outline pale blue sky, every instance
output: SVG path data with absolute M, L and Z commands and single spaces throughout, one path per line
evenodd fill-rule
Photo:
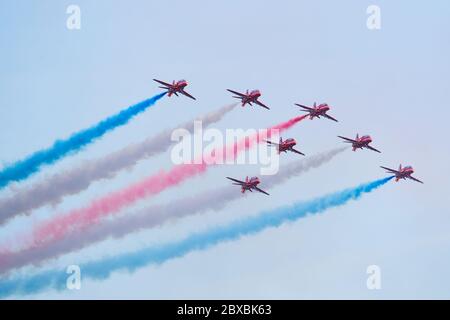
M 86 281 L 79 292 L 45 292 L 32 298 L 406 298 L 450 298 L 449 256 L 450 240 L 450 211 L 447 204 L 450 151 L 447 143 L 450 93 L 450 3 L 446 1 L 421 2 L 401 1 L 170 1 L 18 1 L 0 2 L 0 129 L 0 162 L 10 163 L 126 107 L 158 92 L 152 78 L 167 80 L 187 78 L 190 92 L 199 99 L 195 102 L 183 97 L 166 98 L 126 126 L 116 130 L 77 155 L 66 159 L 13 188 L 37 181 L 46 175 L 113 151 L 232 101 L 226 87 L 241 90 L 257 88 L 262 91 L 262 99 L 272 110 L 237 108 L 217 124 L 217 128 L 263 128 L 299 114 L 293 103 L 328 102 L 333 108 L 331 114 L 340 120 L 338 124 L 324 120 L 301 123 L 286 135 L 298 139 L 300 149 L 309 155 L 340 145 L 336 135 L 371 134 L 382 155 L 367 151 L 342 154 L 331 163 L 271 190 L 271 198 L 253 194 L 221 211 L 184 219 L 158 229 L 135 234 L 119 241 L 108 241 L 48 263 L 43 268 L 78 263 L 154 243 L 180 238 L 189 233 L 298 200 L 306 199 L 383 176 L 379 165 L 396 166 L 401 162 L 415 166 L 417 177 L 425 181 L 424 186 L 411 182 L 392 183 L 354 203 L 313 217 L 177 259 L 156 267 L 150 266 L 133 274 L 117 273 L 107 281 L 97 282 Z M 111 190 L 116 190 L 158 170 L 171 167 L 169 152 L 139 163 L 132 171 L 121 173 L 116 179 L 98 182 L 82 193 L 68 198 L 55 208 L 47 207 L 36 211 L 30 216 L 17 219 L 1 229 L 0 238 L 9 237 L 38 220 L 81 205 Z M 227 183 L 223 177 L 258 173 L 256 166 L 223 166 L 150 200 L 143 201 L 128 211 L 152 203 L 161 203 Z M 366 266 L 378 264 L 382 272 L 382 290 L 372 292 L 366 288 Z M 71 3 L 81 7 L 81 30 L 71 31 L 66 28 L 66 8 Z M 371 31 L 366 28 L 366 9 L 371 3 L 381 7 L 381 30 Z M 281 161 L 292 161 L 297 158 L 289 153 Z M 3 190 L 0 197 L 7 196 L 10 190 Z

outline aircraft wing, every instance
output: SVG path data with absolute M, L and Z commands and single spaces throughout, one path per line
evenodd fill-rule
M 195 100 L 197 99 L 185 91 L 183 90 L 179 92 L 186 96 L 194 100 Z
M 171 87 L 172 85 L 168 83 L 155 79 L 152 79 L 155 81 L 161 84 L 166 86 Z
M 229 89 L 226 90 L 241 97 L 245 97 L 246 95 Z
M 309 111 L 312 111 L 314 109 L 310 107 L 309 107 L 299 104 L 296 103 L 295 105 L 296 105 Z
M 367 144 L 366 148 L 376 152 L 380 153 L 382 152 L 378 150 L 368 145 Z
M 380 166 L 382 168 L 386 170 L 391 173 L 399 173 L 399 171 L 397 170 L 391 169 L 386 167 Z
M 352 139 L 341 136 L 337 136 L 340 138 L 346 140 L 346 142 L 350 142 L 353 143 L 358 141 Z
M 264 141 L 271 145 L 275 145 L 277 146 L 280 144 L 277 143 L 265 140 Z
M 409 176 L 409 180 L 410 178 L 412 180 L 423 184 L 423 182 L 418 179 L 411 176 Z
M 338 120 L 326 114 L 323 114 L 323 116 L 327 118 L 336 122 L 338 122 Z
M 298 154 L 305 156 L 305 154 L 295 149 L 291 148 L 292 149 L 288 149 L 291 151 Z
M 238 180 L 233 178 L 227 177 L 226 178 L 237 183 L 241 184 L 245 184 L 245 182 L 243 181 Z
M 257 187 L 255 187 L 253 188 L 259 192 L 263 193 L 267 195 L 270 195 L 268 193 L 261 189 Z
M 256 99 L 255 103 L 262 107 L 267 109 L 269 110 L 271 109 L 259 101 L 257 100 Z

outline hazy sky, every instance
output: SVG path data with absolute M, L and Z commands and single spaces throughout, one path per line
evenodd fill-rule
M 304 121 L 283 136 L 297 138 L 299 149 L 309 155 L 341 145 L 336 135 L 371 134 L 381 154 L 368 151 L 346 152 L 328 164 L 271 190 L 271 196 L 252 194 L 220 211 L 178 220 L 159 228 L 137 233 L 120 240 L 104 242 L 45 264 L 40 268 L 26 268 L 27 272 L 82 262 L 180 238 L 193 232 L 295 201 L 310 198 L 385 176 L 379 165 L 397 167 L 399 163 L 413 165 L 424 185 L 407 181 L 393 182 L 356 202 L 233 242 L 227 243 L 155 266 L 149 266 L 134 273 L 118 272 L 106 281 L 83 281 L 81 290 L 68 292 L 49 291 L 27 298 L 268 298 L 450 298 L 450 233 L 450 210 L 445 200 L 450 186 L 447 165 L 450 159 L 448 136 L 450 89 L 450 1 L 387 1 L 178 1 L 17 1 L 0 2 L 0 133 L 0 166 L 4 166 L 98 121 L 129 105 L 159 93 L 153 78 L 168 80 L 187 78 L 189 92 L 198 98 L 197 102 L 184 97 L 166 98 L 127 125 L 116 130 L 78 154 L 66 159 L 23 182 L 0 192 L 0 198 L 50 174 L 70 168 L 87 159 L 94 159 L 233 101 L 226 88 L 241 90 L 259 88 L 270 111 L 260 108 L 235 108 L 215 128 L 263 128 L 300 114 L 294 103 L 328 102 L 339 123 L 326 120 Z M 41 208 L 28 217 L 18 218 L 0 229 L 0 240 L 28 229 L 32 223 L 80 206 L 97 197 L 130 184 L 163 168 L 171 168 L 170 152 L 141 162 L 133 170 L 123 172 L 114 179 L 97 182 L 80 194 L 66 198 L 59 206 Z M 258 166 L 223 166 L 126 210 L 131 212 L 150 203 L 163 203 L 219 186 L 229 185 L 224 176 L 242 177 L 259 173 Z M 81 30 L 66 29 L 66 9 L 72 3 L 81 8 Z M 382 290 L 368 290 L 366 268 L 375 264 L 381 268 Z M 378 5 L 381 10 L 381 30 L 369 30 L 366 25 L 368 5 Z M 281 163 L 299 160 L 295 153 L 282 156 Z

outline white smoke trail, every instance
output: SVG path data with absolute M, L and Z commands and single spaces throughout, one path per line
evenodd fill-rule
M 36 265 L 48 259 L 55 258 L 63 254 L 81 249 L 89 245 L 110 238 L 120 238 L 128 234 L 160 225 L 170 220 L 204 212 L 208 210 L 220 210 L 229 202 L 239 198 L 243 195 L 233 187 L 227 186 L 204 193 L 189 197 L 164 205 L 155 205 L 142 210 L 134 214 L 128 214 L 117 219 L 105 221 L 83 230 L 83 233 L 72 233 L 63 238 L 38 247 L 31 247 L 19 252 L 0 254 L 0 273 L 5 273 L 12 269 L 21 267 L 30 264 Z M 280 184 L 313 168 L 318 167 L 330 161 L 347 147 L 341 147 L 329 151 L 317 154 L 281 167 L 278 174 L 264 178 L 264 188 L 269 188 Z
M 11 197 L 0 200 L 0 224 L 2 224 L 16 215 L 29 212 L 42 206 L 49 204 L 55 204 L 59 202 L 66 196 L 75 194 L 89 187 L 90 184 L 97 180 L 112 178 L 121 170 L 134 166 L 139 160 L 147 158 L 166 151 L 173 143 L 170 138 L 172 133 L 175 128 L 164 131 L 153 137 L 148 138 L 142 142 L 133 144 L 101 158 L 85 162 L 81 165 L 72 169 L 59 173 L 53 175 L 29 187 L 18 190 Z M 217 122 L 225 115 L 233 109 L 237 104 L 232 104 L 209 113 L 204 116 L 197 119 L 201 121 L 204 126 Z M 194 125 L 194 120 L 178 126 L 192 132 Z
M 79 266 L 83 273 L 83 279 L 89 279 L 104 280 L 110 277 L 112 273 L 120 270 L 132 273 L 139 269 L 149 265 L 160 264 L 172 259 L 180 258 L 193 251 L 206 250 L 220 243 L 239 240 L 243 237 L 253 235 L 269 228 L 277 228 L 288 222 L 292 222 L 308 216 L 319 214 L 329 209 L 345 205 L 351 201 L 357 201 L 365 194 L 371 193 L 392 180 L 395 176 L 385 177 L 318 197 L 308 201 L 300 201 L 271 210 L 262 212 L 257 215 L 238 220 L 225 225 L 214 227 L 202 232 L 194 233 L 181 240 L 153 246 L 148 246 L 141 249 L 88 262 Z M 8 279 L 0 280 L 0 298 L 6 297 L 16 294 L 31 294 L 50 289 L 62 290 L 67 288 L 67 273 L 58 268 L 31 275 L 26 274 Z

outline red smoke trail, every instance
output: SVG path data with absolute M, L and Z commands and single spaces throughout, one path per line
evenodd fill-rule
M 236 143 L 226 147 L 215 156 L 220 160 L 222 155 L 224 157 L 231 155 L 232 160 L 242 151 L 250 149 L 253 145 L 271 137 L 273 133 L 277 132 L 281 132 L 290 128 L 297 123 L 307 117 L 306 115 L 296 117 L 272 127 L 264 130 L 262 130 L 252 136 L 246 137 Z M 205 157 L 203 161 L 206 161 Z
M 52 220 L 39 225 L 34 229 L 33 242 L 38 245 L 51 239 L 58 239 L 68 232 L 79 229 L 98 222 L 100 218 L 117 212 L 121 209 L 135 202 L 148 196 L 157 194 L 167 188 L 177 185 L 187 179 L 206 170 L 206 164 L 185 164 L 176 166 L 167 172 L 162 171 L 122 190 L 112 193 L 92 202 L 90 205 L 84 208 L 72 210 L 68 214 L 54 218 Z
M 98 222 L 102 218 L 117 213 L 122 209 L 142 199 L 156 194 L 170 187 L 178 185 L 189 178 L 206 171 L 208 166 L 204 159 L 198 164 L 184 164 L 175 166 L 168 172 L 162 171 L 122 190 L 114 192 L 92 202 L 84 208 L 72 210 L 66 214 L 58 216 L 35 226 L 30 239 L 28 245 L 33 246 L 41 246 L 50 241 L 54 241 L 61 238 L 67 233 L 75 230 L 79 231 L 88 226 Z M 238 142 L 226 147 L 222 152 L 232 152 L 232 157 L 236 157 L 238 153 L 271 136 L 275 130 L 283 131 L 291 127 L 307 116 L 299 116 L 265 130 L 263 130 L 252 136 L 245 138 Z

